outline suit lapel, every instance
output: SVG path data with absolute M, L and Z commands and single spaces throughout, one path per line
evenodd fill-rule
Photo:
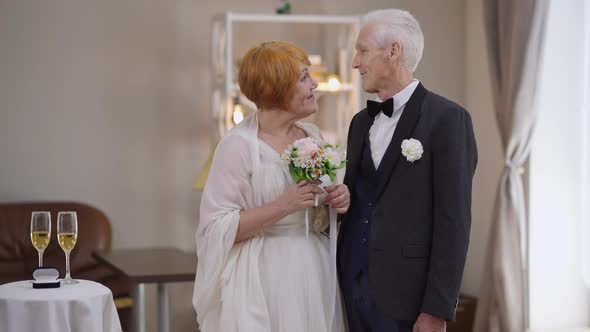
M 397 125 L 390 143 L 380 164 L 378 169 L 379 177 L 376 200 L 378 200 L 383 192 L 401 156 L 401 144 L 404 139 L 409 139 L 422 113 L 422 102 L 427 91 L 420 82 L 419 83 L 406 105 L 399 121 Z
M 369 129 L 372 124 L 373 120 L 365 109 L 359 113 L 359 122 L 350 136 L 350 142 L 348 142 L 347 161 L 348 159 L 344 182 L 350 189 L 354 185 L 357 177 L 365 141 L 365 137 Z

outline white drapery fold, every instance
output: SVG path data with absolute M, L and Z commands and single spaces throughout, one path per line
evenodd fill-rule
M 487 332 L 524 332 L 528 324 L 527 275 L 527 231 L 525 193 L 522 178 L 522 171 L 530 152 L 532 138 L 538 113 L 535 103 L 548 6 L 548 0 L 484 0 L 487 38 L 494 100 L 494 106 L 505 158 L 505 164 L 499 182 L 489 238 L 488 249 L 474 331 Z

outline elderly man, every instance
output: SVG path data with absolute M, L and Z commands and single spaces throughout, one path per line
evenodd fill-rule
M 471 202 L 472 180 L 477 162 L 477 149 L 469 113 L 454 102 L 428 91 L 413 75 L 422 55 L 424 41 L 420 26 L 413 16 L 406 11 L 392 9 L 372 12 L 366 15 L 355 45 L 356 52 L 351 65 L 361 74 L 363 90 L 378 95 L 382 102 L 369 101 L 366 109 L 356 114 L 350 125 L 348 136 L 347 165 L 345 180 L 352 196 L 350 209 L 343 215 L 338 246 L 338 272 L 351 331 L 408 331 L 421 332 L 446 331 L 446 321 L 454 319 L 468 246 L 471 218 Z

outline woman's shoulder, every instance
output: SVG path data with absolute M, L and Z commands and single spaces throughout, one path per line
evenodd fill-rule
M 213 162 L 217 164 L 221 163 L 222 167 L 227 170 L 231 169 L 240 168 L 250 169 L 251 168 L 246 166 L 252 164 L 252 150 L 251 145 L 245 137 L 228 132 L 219 142 L 215 148 L 215 150 Z
M 233 153 L 238 153 L 247 151 L 249 148 L 248 140 L 245 136 L 230 131 L 223 137 L 222 137 L 217 146 L 217 149 L 221 151 L 227 151 Z
M 228 131 L 221 139 L 218 146 L 224 146 L 241 149 L 242 150 L 248 150 L 252 141 L 255 141 L 256 137 L 256 129 L 255 125 L 256 119 L 255 115 L 251 114 L 240 123 Z

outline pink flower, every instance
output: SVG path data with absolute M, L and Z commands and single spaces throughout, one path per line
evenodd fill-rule
M 297 149 L 297 153 L 299 157 L 305 157 L 312 158 L 315 152 L 316 154 L 319 148 L 317 144 L 316 144 L 314 140 L 308 137 L 308 138 L 301 139 L 294 142 L 294 147 L 298 148 Z

